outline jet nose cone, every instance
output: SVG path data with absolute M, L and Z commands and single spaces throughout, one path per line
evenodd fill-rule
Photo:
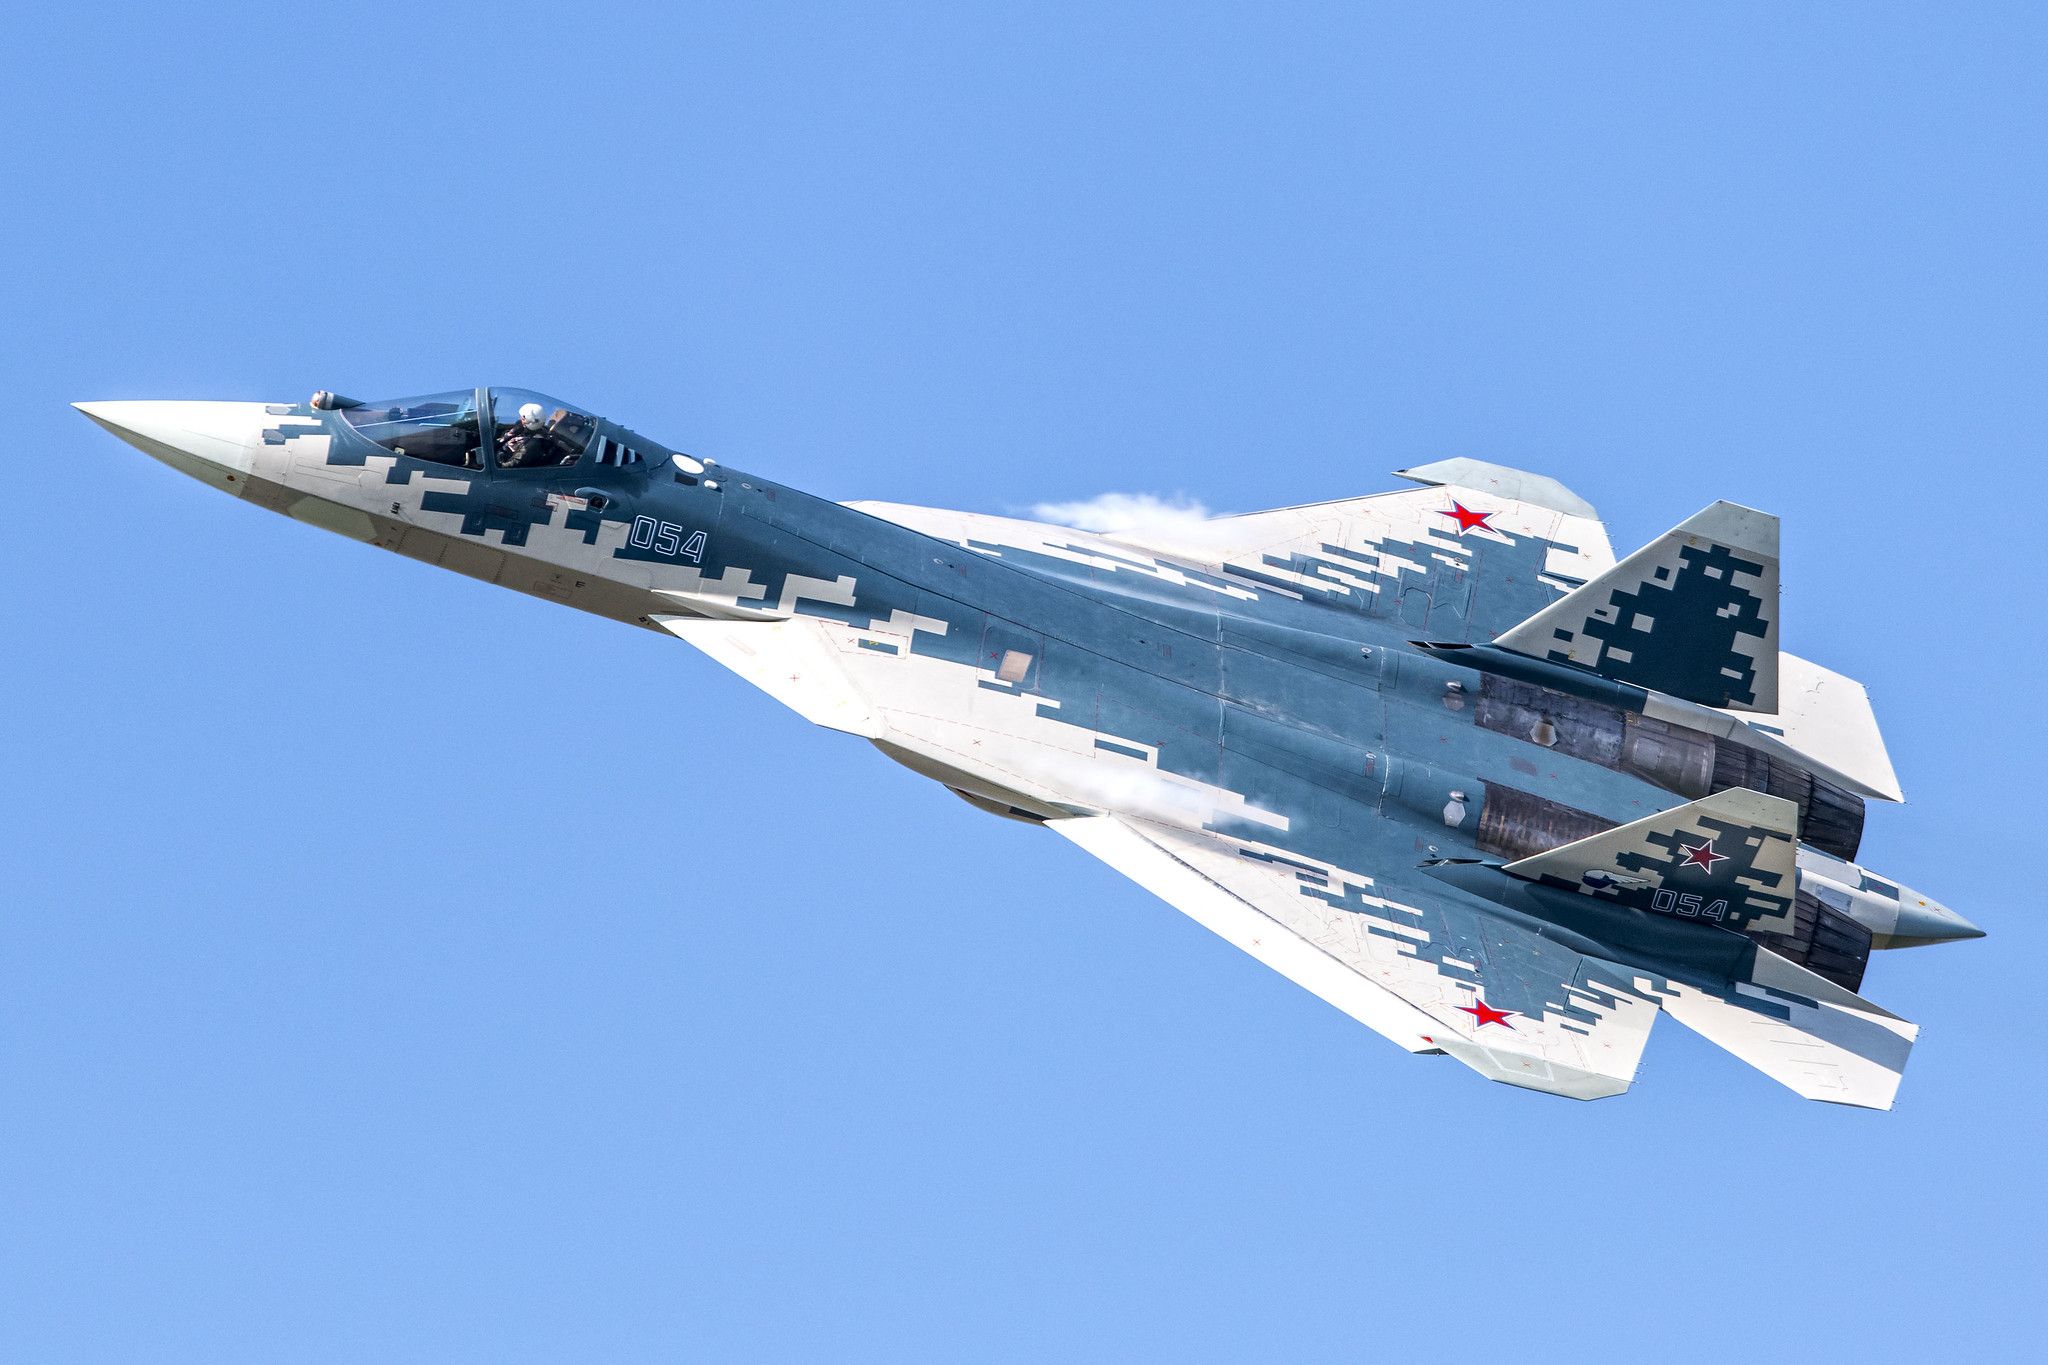
M 1949 908 L 1908 888 L 1901 887 L 1898 919 L 1888 936 L 1892 947 L 1916 946 L 1986 937 L 1986 932 Z
M 244 492 L 269 418 L 264 404 L 196 401 L 105 401 L 74 403 L 74 407 L 98 425 L 147 454 L 199 480 L 231 492 Z

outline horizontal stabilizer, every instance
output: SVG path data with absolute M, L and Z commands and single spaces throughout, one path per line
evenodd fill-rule
M 1794 802 L 1743 789 L 1731 789 L 1507 865 L 1508 873 L 1633 908 L 1696 920 L 1749 934 L 1794 932 L 1797 883 L 1797 808 Z M 1853 992 L 1758 945 L 1735 981 L 1665 979 L 1652 990 L 1662 1011 L 1807 1098 L 1889 1109 L 1917 1029 Z
M 1496 638 L 1496 645 L 1531 657 L 1575 665 L 1612 680 L 1705 705 L 1745 711 L 1775 712 L 1778 708 L 1779 526 L 1775 516 L 1719 501 Z
M 1759 948 L 1750 979 L 1722 993 L 1671 981 L 1659 1005 L 1674 1019 L 1806 1098 L 1866 1108 L 1890 1109 L 1918 1028 L 1868 1001 L 1768 951 Z
M 1795 802 L 1736 787 L 1506 865 L 1505 871 L 1518 877 L 1591 895 L 1623 906 L 1694 919 L 1745 932 L 1788 932 L 1793 928 L 1797 878 L 1797 807 Z
M 1779 707 L 1777 714 L 1744 714 L 1738 719 L 1768 735 L 1777 735 L 1785 744 L 1864 796 L 1899 803 L 1904 797 L 1866 691 L 1862 683 L 1787 652 L 1780 655 Z

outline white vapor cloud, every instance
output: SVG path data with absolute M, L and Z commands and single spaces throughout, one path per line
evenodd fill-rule
M 1180 493 L 1166 498 L 1147 493 L 1108 492 L 1080 501 L 1035 504 L 1028 509 L 1031 518 L 1093 532 L 1114 533 L 1138 528 L 1193 523 L 1208 519 L 1212 514 L 1203 504 Z

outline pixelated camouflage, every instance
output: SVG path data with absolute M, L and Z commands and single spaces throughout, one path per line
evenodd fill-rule
M 1450 1055 L 1493 1080 L 1582 1099 L 1618 1094 L 1633 1082 L 1653 1020 L 1666 1013 L 1805 1096 L 1870 1108 L 1891 1105 L 1916 1029 L 1858 995 L 1872 951 L 1979 936 L 1967 920 L 1856 863 L 1866 801 L 1901 798 L 1861 686 L 1777 648 L 1777 520 L 1720 502 L 1617 564 L 1594 509 L 1551 479 L 1464 459 L 1402 471 L 1412 490 L 1109 535 L 1008 518 L 882 503 L 837 504 L 676 450 L 541 394 L 484 388 L 365 404 L 323 393 L 307 404 L 80 403 L 86 416 L 144 452 L 232 495 L 393 552 L 684 640 L 818 724 L 855 735 L 991 813 L 1045 825 L 1136 880 L 1230 942 L 1413 1053 Z

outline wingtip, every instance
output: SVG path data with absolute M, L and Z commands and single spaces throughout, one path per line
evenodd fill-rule
M 1469 488 L 1591 521 L 1600 519 L 1593 505 L 1554 478 L 1466 457 L 1456 457 L 1395 470 L 1393 476 L 1428 486 L 1453 486 Z

